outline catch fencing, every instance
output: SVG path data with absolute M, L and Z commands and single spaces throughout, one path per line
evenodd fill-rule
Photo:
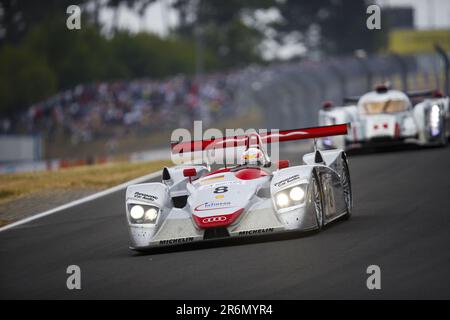
M 288 63 L 262 68 L 250 68 L 246 70 L 242 88 L 238 97 L 245 98 L 240 105 L 256 105 L 262 110 L 267 127 L 284 129 L 313 126 L 317 124 L 318 112 L 325 100 L 330 100 L 337 105 L 342 105 L 344 97 L 359 95 L 371 90 L 375 85 L 388 82 L 394 88 L 409 91 L 413 90 L 438 89 L 447 93 L 449 88 L 445 88 L 445 67 L 444 60 L 437 54 L 409 56 L 391 55 L 357 58 L 359 57 L 333 58 L 322 62 L 306 61 Z

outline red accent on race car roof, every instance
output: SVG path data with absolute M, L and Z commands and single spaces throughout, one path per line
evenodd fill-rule
M 261 142 L 265 143 L 282 142 L 307 139 L 317 138 L 330 136 L 343 135 L 347 134 L 347 124 L 341 124 L 337 125 L 333 125 L 327 126 L 298 129 L 276 131 L 272 131 L 260 135 Z M 209 147 L 217 149 L 220 148 L 225 148 L 242 146 L 246 146 L 247 136 L 236 136 L 234 137 L 230 137 L 220 138 L 213 140 L 192 141 L 182 142 L 176 142 L 171 144 L 172 153 L 180 153 L 198 151 L 204 150 Z
M 235 173 L 235 177 L 242 180 L 251 180 L 267 176 L 269 175 L 264 171 L 258 168 L 247 168 L 238 171 Z
M 230 214 L 213 216 L 215 215 L 213 215 L 204 217 L 199 217 L 193 214 L 192 216 L 194 220 L 198 227 L 204 229 L 208 228 L 225 227 L 230 225 L 241 215 L 244 210 L 243 208 L 240 209 Z

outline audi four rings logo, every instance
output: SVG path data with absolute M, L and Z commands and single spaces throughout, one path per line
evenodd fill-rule
M 227 220 L 227 218 L 223 216 L 218 216 L 220 217 L 209 217 L 202 220 L 203 223 L 209 223 L 218 222 L 222 222 Z

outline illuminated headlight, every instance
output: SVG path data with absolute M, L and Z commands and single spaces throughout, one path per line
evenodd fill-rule
M 153 207 L 152 207 L 146 211 L 145 214 L 145 220 L 148 221 L 155 221 L 157 217 L 157 213 L 158 213 L 157 209 Z
M 278 207 L 283 208 L 288 206 L 289 204 L 289 197 L 283 192 L 277 193 L 276 200 Z
M 137 220 L 142 219 L 145 213 L 145 211 L 143 207 L 139 205 L 135 205 L 131 207 L 130 211 L 130 215 L 132 219 Z
M 157 219 L 159 210 L 159 208 L 153 206 L 143 205 L 135 205 L 131 204 L 128 208 L 129 210 L 129 214 L 131 223 L 140 224 L 148 224 L 155 223 Z
M 298 186 L 291 189 L 289 195 L 291 200 L 296 202 L 298 201 L 302 201 L 304 197 L 305 193 L 303 189 L 300 187 Z
M 279 192 L 275 195 L 275 199 L 276 205 L 278 209 L 282 209 L 299 206 L 304 203 L 305 196 L 306 184 L 304 185 L 299 185 L 289 188 L 283 190 Z
M 430 118 L 431 134 L 434 136 L 439 134 L 440 130 L 440 109 L 438 105 L 433 105 L 430 111 Z

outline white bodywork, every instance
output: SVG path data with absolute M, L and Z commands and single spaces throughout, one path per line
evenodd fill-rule
M 130 235 L 132 249 L 140 250 L 152 247 L 172 245 L 221 238 L 253 236 L 295 230 L 310 230 L 315 229 L 351 212 L 351 190 L 347 174 L 350 198 L 344 193 L 342 180 L 348 169 L 345 154 L 342 150 L 320 151 L 320 163 L 317 163 L 317 155 L 313 153 L 303 156 L 303 165 L 272 170 L 265 168 L 250 168 L 245 166 L 211 172 L 204 166 L 188 166 L 197 170 L 197 175 L 191 180 L 183 175 L 183 171 L 187 166 L 181 166 L 165 169 L 163 183 L 150 183 L 131 186 L 126 190 L 126 212 Z M 151 223 L 133 220 L 129 211 L 136 205 L 142 205 L 146 209 L 153 207 L 158 210 L 157 218 Z M 279 207 L 275 199 L 279 192 L 286 193 L 299 185 L 304 192 L 303 199 L 296 202 L 291 199 L 287 207 Z M 318 221 L 314 197 L 314 176 L 318 177 L 322 194 L 321 199 L 323 206 L 323 220 Z M 301 192 L 297 188 L 296 198 L 301 196 Z
M 450 134 L 450 121 L 449 98 L 425 98 L 413 105 L 412 100 L 405 93 L 395 90 L 389 90 L 380 92 L 374 91 L 361 96 L 356 105 L 350 105 L 328 108 L 319 112 L 319 125 L 350 123 L 349 134 L 345 137 L 339 136 L 320 139 L 320 145 L 325 148 L 337 148 L 348 149 L 371 145 L 390 143 L 414 143 L 420 145 L 445 145 Z M 403 103 L 405 107 L 402 111 L 395 111 L 368 112 L 366 107 L 368 103 L 388 104 L 393 101 Z

